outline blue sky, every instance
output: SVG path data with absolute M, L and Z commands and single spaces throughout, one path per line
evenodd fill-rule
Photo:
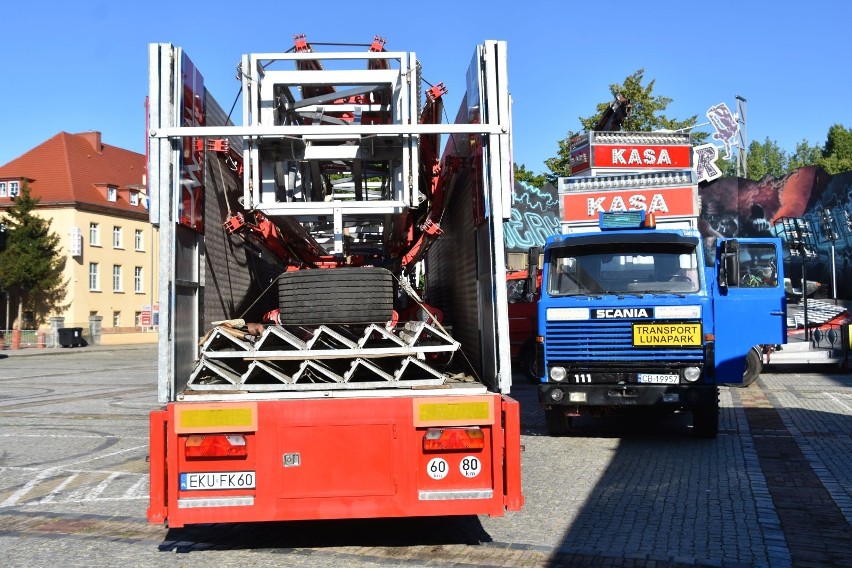
M 0 165 L 7 162 L 60 132 L 102 131 L 103 142 L 142 153 L 145 145 L 144 106 L 148 80 L 147 43 L 169 42 L 184 48 L 204 76 L 207 88 L 226 110 L 239 92 L 234 70 L 243 53 L 285 51 L 293 46 L 292 35 L 304 32 L 311 42 L 369 43 L 376 34 L 387 38 L 388 51 L 415 51 L 423 66 L 423 78 L 431 83 L 444 82 L 450 92 L 445 98 L 448 116 L 454 116 L 464 90 L 464 76 L 475 46 L 487 38 L 508 41 L 510 91 L 513 97 L 514 160 L 536 173 L 545 172 L 544 160 L 556 155 L 558 141 L 580 126 L 578 117 L 595 114 L 595 104 L 611 100 L 608 86 L 643 68 L 646 82 L 655 79 L 654 93 L 674 99 L 665 114 L 681 120 L 696 114 L 703 123 L 705 110 L 723 101 L 735 112 L 737 94 L 747 99 L 746 141 L 771 139 L 791 153 L 800 140 L 822 145 L 832 123 L 852 128 L 852 111 L 847 99 L 852 91 L 852 60 L 849 39 L 852 28 L 852 3 L 845 0 L 688 2 L 683 0 L 580 2 L 575 0 L 459 1 L 286 2 L 266 0 L 248 2 L 209 0 L 202 2 L 151 0 L 139 2 L 49 0 L 41 2 L 13 2 L 3 8 L 3 51 L 4 87 L 0 92 Z

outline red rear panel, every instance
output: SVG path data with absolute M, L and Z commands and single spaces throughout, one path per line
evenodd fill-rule
M 201 523 L 449 515 L 502 515 L 507 507 L 513 511 L 520 507 L 520 442 L 517 403 L 494 394 L 470 396 L 290 400 L 207 404 L 186 402 L 169 404 L 166 413 L 152 413 L 151 422 L 165 428 L 165 444 L 157 448 L 152 437 L 152 488 L 149 521 L 156 524 L 167 519 L 171 527 Z M 245 445 L 245 455 L 186 456 L 186 443 L 190 436 L 218 436 Z M 449 448 L 427 449 L 424 439 L 430 430 L 467 429 L 476 434 L 475 444 L 459 443 Z M 165 484 L 154 485 L 154 463 L 165 463 Z

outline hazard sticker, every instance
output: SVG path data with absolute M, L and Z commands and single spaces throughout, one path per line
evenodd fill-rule
M 471 478 L 478 476 L 482 468 L 480 460 L 474 456 L 465 456 L 460 463 L 460 472 L 464 477 Z
M 427 465 L 427 473 L 432 479 L 439 480 L 445 478 L 447 475 L 449 470 L 448 463 L 442 458 L 432 458 Z

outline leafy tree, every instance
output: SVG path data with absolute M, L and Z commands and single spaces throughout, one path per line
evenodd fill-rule
M 720 169 L 723 177 L 737 177 L 738 174 L 737 169 L 737 163 L 736 156 L 732 156 L 731 158 L 726 158 L 720 155 L 715 162 L 716 166 Z
M 778 146 L 777 142 L 771 140 L 767 137 L 763 143 L 753 141 L 749 144 L 747 158 L 747 178 L 753 180 L 759 180 L 768 175 L 778 178 L 782 177 L 789 171 L 788 167 L 789 159 L 785 151 Z
M 852 170 L 852 129 L 845 128 L 839 124 L 835 124 L 829 129 L 823 155 L 817 162 L 826 172 L 833 175 L 838 173 Z
M 663 112 L 674 99 L 666 97 L 653 95 L 655 80 L 649 81 L 646 87 L 641 84 L 644 78 L 644 69 L 640 69 L 631 75 L 625 78 L 623 84 L 610 84 L 610 91 L 614 97 L 619 93 L 630 101 L 631 107 L 630 111 L 622 126 L 623 130 L 632 131 L 674 130 L 689 129 L 697 123 L 697 114 L 685 120 L 679 120 L 667 117 Z M 589 117 L 579 119 L 584 128 L 588 130 L 594 127 L 601 115 L 612 103 L 611 99 L 596 106 L 597 113 Z
M 804 139 L 797 144 L 794 153 L 789 156 L 787 167 L 788 173 L 798 168 L 816 164 L 823 158 L 823 148 L 818 145 L 812 146 L 808 141 Z
M 0 287 L 18 299 L 17 314 L 18 328 L 22 322 L 23 308 L 25 304 L 32 308 L 39 322 L 56 308 L 64 296 L 66 284 L 61 279 L 66 260 L 60 255 L 58 235 L 50 231 L 49 222 L 33 214 L 39 200 L 32 197 L 28 184 L 24 183 L 18 196 L 12 199 L 13 204 L 0 220 L 6 227 L 6 245 L 4 250 L 0 252 Z
M 527 183 L 537 188 L 540 188 L 544 186 L 547 180 L 545 174 L 535 174 L 529 170 L 527 170 L 524 164 L 519 165 L 513 163 L 514 177 L 515 180 Z
M 590 130 L 595 126 L 601 115 L 612 103 L 614 97 L 620 93 L 631 102 L 631 110 L 622 126 L 624 130 L 632 131 L 677 130 L 688 130 L 697 123 L 697 114 L 682 121 L 668 117 L 663 113 L 671 102 L 671 98 L 653 95 L 655 80 L 649 81 L 645 87 L 642 83 L 644 78 L 644 69 L 639 69 L 624 80 L 623 84 L 610 84 L 611 99 L 596 106 L 597 113 L 587 118 L 578 117 L 583 129 Z M 569 131 L 566 138 L 558 142 L 557 155 L 544 162 L 554 176 L 568 175 L 570 168 L 570 155 L 569 142 L 572 137 L 580 132 Z M 700 143 L 707 137 L 707 133 L 696 132 L 693 137 L 696 143 Z

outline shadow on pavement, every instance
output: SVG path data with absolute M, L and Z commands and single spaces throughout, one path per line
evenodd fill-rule
M 163 551 L 185 553 L 203 550 L 334 548 L 339 547 L 399 547 L 460 544 L 475 545 L 492 541 L 476 516 L 440 517 L 311 521 L 198 525 L 169 530 L 159 549 Z

